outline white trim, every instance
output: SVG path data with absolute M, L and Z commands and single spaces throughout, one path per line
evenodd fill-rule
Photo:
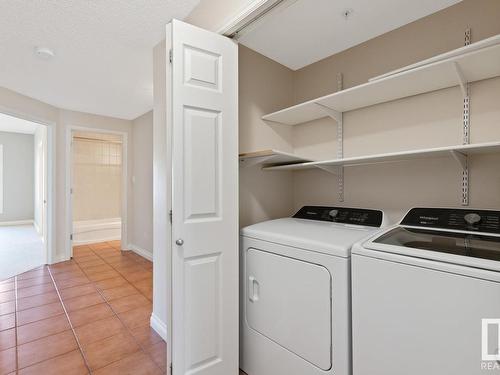
M 287 7 L 296 2 L 298 0 L 256 0 L 240 12 L 221 27 L 217 32 L 218 33 L 226 36 L 238 38 L 242 36 L 245 33 L 251 31 L 261 20 L 282 8 Z
M 39 233 L 40 237 L 41 235 L 43 240 L 43 234 L 44 233 L 42 233 L 38 224 L 34 219 L 33 221 L 33 225 L 38 235 Z
M 34 225 L 34 220 L 32 219 L 28 219 L 30 220 L 24 220 L 10 221 L 6 221 L 0 222 L 0 226 L 11 226 L 30 225 Z M 36 230 L 36 225 L 35 228 Z
M 56 166 L 56 129 L 57 123 L 54 121 L 47 120 L 29 113 L 21 111 L 0 105 L 0 112 L 4 114 L 16 117 L 24 120 L 33 122 L 47 127 L 47 155 L 46 164 L 47 162 L 46 179 L 47 203 L 44 208 L 45 212 L 47 230 L 43 241 L 45 248 L 45 259 L 46 263 L 51 264 L 55 263 L 56 256 L 57 252 L 55 247 L 56 235 L 56 209 L 55 204 L 56 176 L 55 172 Z
M 159 319 L 153 312 L 151 315 L 150 321 L 150 325 L 152 329 L 153 328 L 157 334 L 161 336 L 161 337 L 165 342 L 169 343 L 167 333 L 167 328 L 166 324 Z
M 152 251 L 147 250 L 138 246 L 134 244 L 130 243 L 129 245 L 128 243 L 127 249 L 130 250 L 146 259 L 152 262 L 153 260 L 153 255 Z
M 68 260 L 65 253 L 61 253 L 63 254 L 55 255 L 52 258 L 52 262 L 49 264 L 53 264 L 61 262 L 66 261 Z
M 66 166 L 65 170 L 66 174 L 65 189 L 66 211 L 65 253 L 68 260 L 72 257 L 72 241 L 70 237 L 73 231 L 73 222 L 72 201 L 71 192 L 72 170 L 72 155 L 71 151 L 72 133 L 75 131 L 85 131 L 97 133 L 114 134 L 122 135 L 122 197 L 121 221 L 122 225 L 121 232 L 121 239 L 122 243 L 127 243 L 128 211 L 128 133 L 124 131 L 118 131 L 101 128 L 85 127 L 73 125 L 68 125 L 66 128 L 65 146 L 66 160 Z

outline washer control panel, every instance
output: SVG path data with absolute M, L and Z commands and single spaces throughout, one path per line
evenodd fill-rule
M 456 209 L 428 208 L 412 208 L 404 218 L 401 223 L 403 225 L 433 228 L 449 229 L 453 230 L 482 232 L 487 233 L 495 233 L 500 234 L 500 211 L 486 210 Z
M 304 206 L 292 217 L 296 218 L 323 221 L 366 226 L 379 227 L 382 225 L 383 215 L 382 211 L 376 210 L 354 208 L 319 206 Z

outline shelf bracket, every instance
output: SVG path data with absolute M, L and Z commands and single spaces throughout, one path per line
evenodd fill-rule
M 337 176 L 339 175 L 339 171 L 342 167 L 333 166 L 323 165 L 316 165 L 314 166 L 329 173 L 333 174 Z
M 450 152 L 452 156 L 459 164 L 463 171 L 464 171 L 467 169 L 468 163 L 468 156 L 460 152 L 452 150 Z
M 241 159 L 239 162 L 239 166 L 242 168 L 247 168 L 264 163 L 266 161 L 271 159 L 275 156 L 273 155 L 269 155 L 271 156 L 265 156 Z
M 464 99 L 469 96 L 468 95 L 468 83 L 458 63 L 457 62 L 453 62 L 454 69 L 456 73 L 459 83 L 462 93 Z
M 314 104 L 318 105 L 328 116 L 334 119 L 337 123 L 340 121 L 342 121 L 342 112 L 337 111 L 330 108 L 322 104 L 315 102 Z

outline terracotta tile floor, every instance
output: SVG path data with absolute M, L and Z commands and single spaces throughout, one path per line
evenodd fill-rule
M 35 269 L 0 282 L 0 375 L 24 374 L 76 374 L 164 374 L 166 370 L 166 343 L 148 326 L 152 308 L 152 263 L 132 252 L 121 252 L 119 240 L 85 246 L 75 246 L 73 260 Z

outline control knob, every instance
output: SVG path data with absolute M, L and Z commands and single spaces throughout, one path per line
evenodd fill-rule
M 467 224 L 471 225 L 471 226 L 476 224 L 480 222 L 481 221 L 481 217 L 479 214 L 475 213 L 469 213 L 464 216 L 464 220 L 465 220 Z

